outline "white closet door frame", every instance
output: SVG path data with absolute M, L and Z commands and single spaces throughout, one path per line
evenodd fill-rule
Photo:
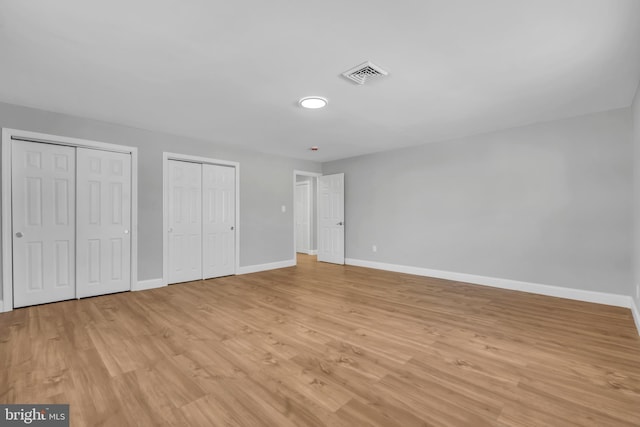
M 131 280 L 132 288 L 137 284 L 138 254 L 138 232 L 137 161 L 138 152 L 136 147 L 105 143 L 94 141 L 7 128 L 2 128 L 2 168 L 1 172 L 2 182 L 1 192 L 2 204 L 1 212 L 2 218 L 1 230 L 2 246 L 2 304 L 0 304 L 0 311 L 4 312 L 13 310 L 13 259 L 12 236 L 12 191 L 11 187 L 12 167 L 12 140 L 21 140 L 77 147 L 89 148 L 130 154 L 132 163 L 131 174 L 131 195 L 132 199 L 131 214 Z
M 182 154 L 167 152 L 163 152 L 163 272 L 162 285 L 167 287 L 169 279 L 169 243 L 168 239 L 169 217 L 169 160 L 174 160 L 233 167 L 235 171 L 235 269 L 234 274 L 238 274 L 239 270 L 240 238 L 240 185 L 240 164 L 236 162 Z
M 293 216 L 293 248 L 292 259 L 295 263 L 292 265 L 297 265 L 297 253 L 296 249 L 297 235 L 295 219 L 295 204 L 296 178 L 298 176 L 306 176 L 310 177 L 315 178 L 316 182 L 316 192 L 313 192 L 313 184 L 311 187 L 311 197 L 314 198 L 316 206 L 312 213 L 312 223 L 314 217 L 317 218 L 317 178 L 323 175 L 320 173 L 297 170 L 293 170 L 293 183 L 292 185 L 293 197 L 292 197 L 294 209 Z M 317 238 L 319 234 L 319 223 L 316 228 L 316 250 L 317 248 Z M 314 225 L 310 224 L 310 229 Z

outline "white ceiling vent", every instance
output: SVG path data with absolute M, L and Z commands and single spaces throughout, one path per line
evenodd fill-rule
M 343 76 L 361 85 L 367 82 L 368 80 L 388 75 L 388 72 L 384 70 L 380 67 L 368 61 L 367 61 L 349 70 L 342 73 Z

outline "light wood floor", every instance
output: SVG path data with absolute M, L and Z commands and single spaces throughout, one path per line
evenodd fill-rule
M 640 343 L 629 310 L 375 270 L 316 263 L 314 257 L 300 256 L 298 267 L 253 274 L 177 285 L 143 292 L 127 293 L 38 306 L 0 314 L 0 403 L 71 403 L 71 425 L 134 425 L 403 426 L 640 426 Z

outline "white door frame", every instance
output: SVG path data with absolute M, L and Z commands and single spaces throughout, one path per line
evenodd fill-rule
M 293 170 L 293 182 L 292 186 L 293 194 L 293 204 L 294 208 L 293 217 L 293 251 L 292 258 L 294 262 L 294 265 L 297 265 L 296 237 L 295 208 L 295 201 L 296 179 L 297 176 L 307 176 L 316 178 L 316 182 L 318 177 L 322 176 L 322 173 L 304 171 L 298 170 Z M 317 184 L 316 186 L 316 209 L 313 213 L 313 215 L 317 215 Z M 316 238 L 318 235 L 318 227 L 316 227 Z M 310 223 L 310 230 L 312 226 Z M 313 189 L 313 185 L 311 188 Z
M 2 219 L 1 229 L 2 245 L 2 302 L 1 311 L 5 312 L 13 310 L 13 258 L 12 235 L 12 191 L 11 187 L 12 171 L 11 165 L 12 157 L 11 143 L 13 139 L 77 147 L 96 149 L 114 152 L 126 153 L 131 155 L 131 247 L 131 289 L 135 287 L 137 283 L 138 251 L 138 199 L 137 192 L 138 184 L 137 163 L 138 149 L 134 147 L 100 142 L 90 140 L 53 135 L 7 128 L 2 128 L 2 168 L 1 172 L 2 182 L 1 192 L 2 196 L 2 207 L 1 211 Z
M 168 183 L 169 175 L 169 160 L 184 161 L 203 164 L 208 164 L 233 167 L 235 171 L 235 259 L 234 274 L 238 274 L 239 269 L 240 239 L 240 191 L 240 163 L 236 162 L 183 154 L 167 152 L 163 152 L 163 272 L 162 285 L 167 287 L 169 278 L 169 243 L 168 239 L 169 217 L 169 181 Z

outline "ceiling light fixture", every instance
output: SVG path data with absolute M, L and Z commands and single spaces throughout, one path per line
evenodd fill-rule
M 310 109 L 317 109 L 325 107 L 328 103 L 327 99 L 322 97 L 316 96 L 310 96 L 299 99 L 300 106 Z

